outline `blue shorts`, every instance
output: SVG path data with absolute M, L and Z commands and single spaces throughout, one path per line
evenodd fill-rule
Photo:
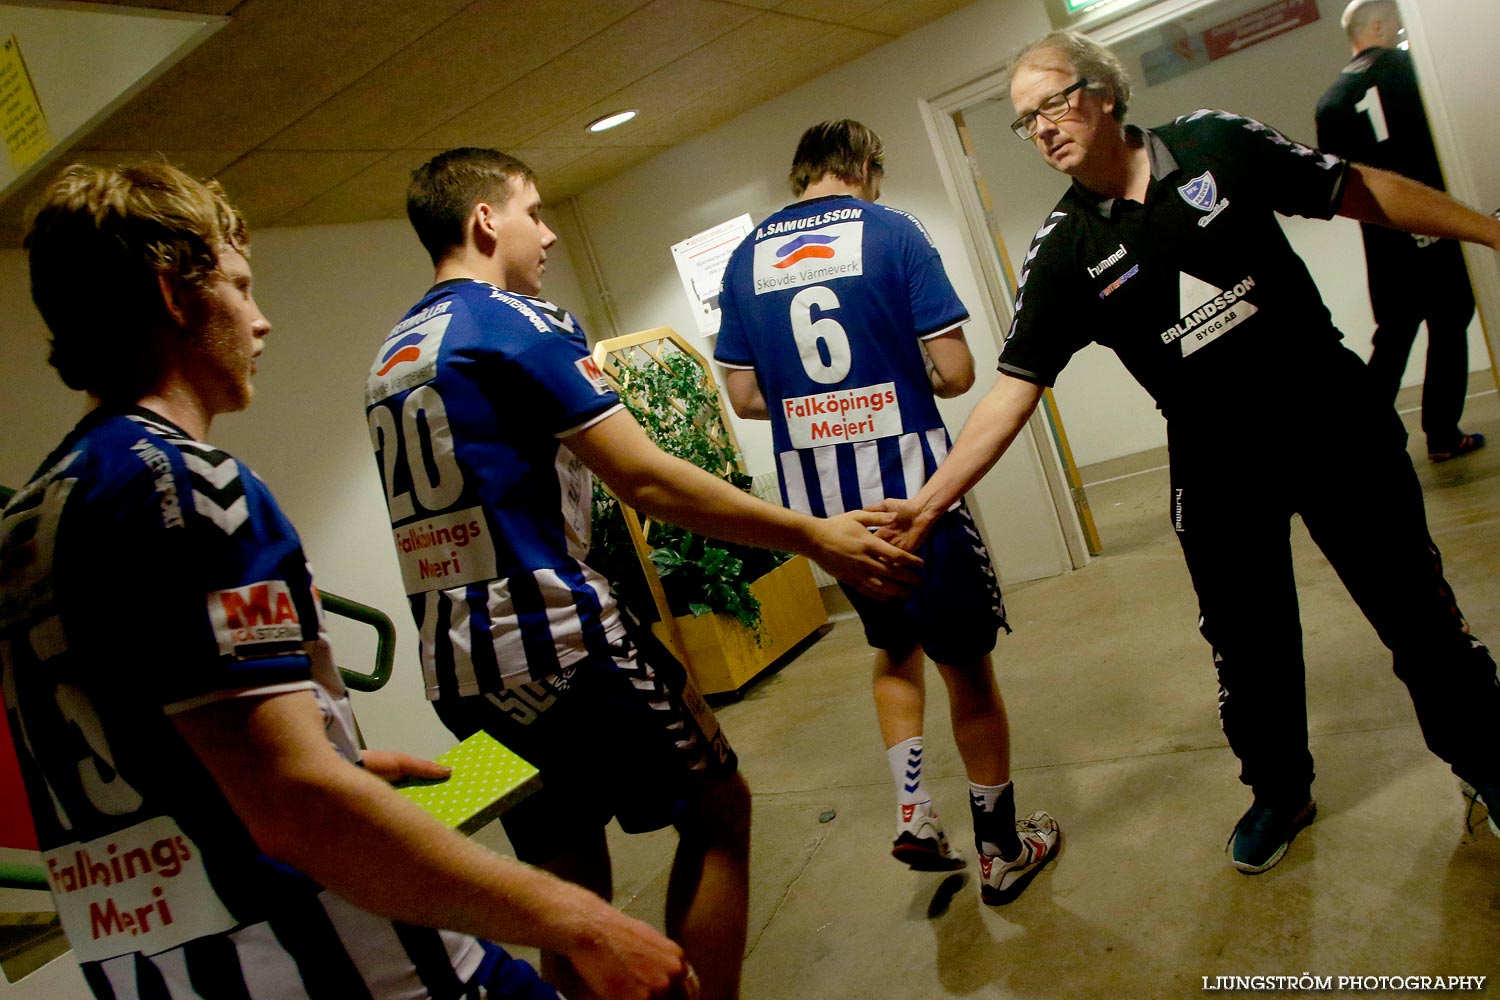
M 893 600 L 871 599 L 844 585 L 843 589 L 861 619 L 869 646 L 900 656 L 918 644 L 935 663 L 960 666 L 979 660 L 994 649 L 999 629 L 1009 631 L 998 581 L 979 531 L 963 502 L 938 520 L 918 553 L 923 559 L 922 581 L 908 598 Z
M 659 829 L 676 823 L 706 788 L 735 774 L 738 760 L 712 713 L 679 664 L 650 635 L 638 635 L 641 647 L 628 635 L 611 646 L 611 658 L 587 658 L 549 678 L 489 693 L 434 702 L 439 718 L 460 740 L 482 729 L 540 769 L 543 788 L 500 817 L 518 859 L 541 865 L 579 844 L 587 843 L 614 817 L 629 834 Z
M 490 942 L 480 941 L 485 954 L 476 973 L 462 988 L 461 1000 L 564 1000 L 555 989 L 540 978 L 535 969 L 528 963 L 510 956 L 503 948 Z

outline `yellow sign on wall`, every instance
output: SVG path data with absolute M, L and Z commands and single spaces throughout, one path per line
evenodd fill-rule
M 27 70 L 16 38 L 13 34 L 0 43 L 0 130 L 13 168 L 18 172 L 23 171 L 50 149 L 54 142 L 32 80 Z

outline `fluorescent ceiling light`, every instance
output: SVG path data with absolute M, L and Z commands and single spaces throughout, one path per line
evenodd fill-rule
M 587 131 L 595 133 L 601 132 L 614 128 L 631 120 L 639 113 L 633 109 L 613 113 L 595 120 L 587 125 Z

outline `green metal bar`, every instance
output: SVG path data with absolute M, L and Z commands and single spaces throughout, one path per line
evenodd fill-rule
M 47 891 L 49 887 L 45 870 L 41 867 L 9 862 L 0 862 L 0 888 Z
M 340 667 L 340 672 L 346 685 L 353 690 L 368 692 L 378 690 L 387 683 L 392 673 L 395 651 L 395 628 L 390 618 L 378 609 L 326 591 L 320 591 L 323 608 L 330 613 L 372 626 L 377 633 L 376 666 L 372 673 L 364 674 Z

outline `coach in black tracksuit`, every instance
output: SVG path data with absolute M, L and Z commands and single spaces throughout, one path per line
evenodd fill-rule
M 1383 396 L 1394 401 L 1420 323 L 1427 322 L 1428 344 L 1422 402 L 1422 425 L 1430 457 L 1440 461 L 1483 445 L 1482 435 L 1464 435 L 1459 425 L 1468 384 L 1468 328 L 1476 308 L 1459 242 L 1412 235 L 1365 222 L 1361 227 L 1366 256 L 1369 292 L 1376 325 L 1369 367 Z M 1440 190 L 1446 190 L 1410 56 L 1394 45 L 1401 24 L 1392 0 L 1356 0 L 1345 10 L 1344 21 L 1355 55 L 1316 106 L 1318 147 L 1343 158 L 1394 172 Z
M 1358 357 L 1343 346 L 1310 276 L 1280 230 L 1274 213 L 1375 218 L 1500 247 L 1500 223 L 1398 176 L 1354 165 L 1290 141 L 1266 125 L 1225 112 L 1199 111 L 1151 131 L 1122 125 L 1130 84 L 1114 54 L 1081 36 L 1059 31 L 1023 51 L 1016 61 L 1010 92 L 1019 112 L 1014 131 L 1075 182 L 1041 227 L 1023 265 L 1014 324 L 1000 359 L 1001 378 L 971 414 L 950 456 L 913 501 L 885 503 L 910 525 L 897 539 L 907 548 L 1000 457 L 1072 354 L 1094 340 L 1113 349 L 1168 417 L 1172 470 L 1172 521 L 1188 563 L 1219 674 L 1223 727 L 1256 799 L 1232 835 L 1236 868 L 1255 873 L 1274 865 L 1313 813 L 1300 627 L 1289 539 L 1290 516 L 1298 513 L 1392 653 L 1397 673 L 1409 687 L 1429 747 L 1500 807 L 1500 694 L 1493 661 L 1467 628 L 1442 574 L 1400 421 Z M 1336 450 L 1306 446 L 1309 428 L 1338 433 Z

